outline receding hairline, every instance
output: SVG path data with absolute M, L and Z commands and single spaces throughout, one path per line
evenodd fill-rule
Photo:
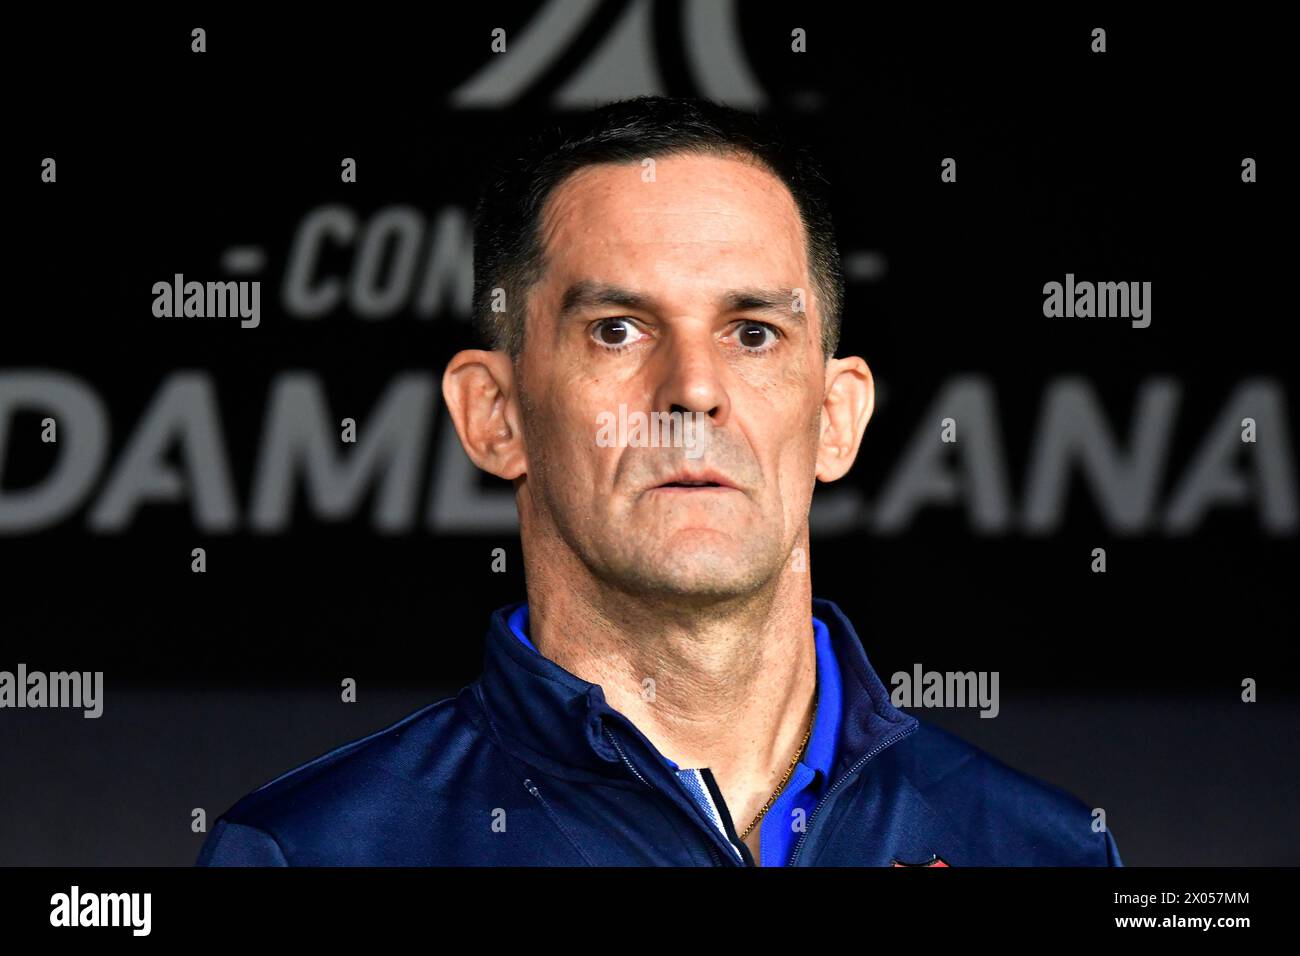
M 525 339 L 527 316 L 534 289 L 545 275 L 550 265 L 548 254 L 548 227 L 557 195 L 583 173 L 605 167 L 634 167 L 649 159 L 656 160 L 687 156 L 712 157 L 739 162 L 765 173 L 778 185 L 798 224 L 805 268 L 815 290 L 814 299 L 817 311 L 819 345 L 825 333 L 825 299 L 821 290 L 814 258 L 813 239 L 803 211 L 791 187 L 773 167 L 756 153 L 732 143 L 699 143 L 665 147 L 660 150 L 648 149 L 642 157 L 625 159 L 603 159 L 583 164 L 569 171 L 551 184 L 539 209 L 530 243 L 536 251 L 537 261 L 519 292 L 524 298 Z
M 715 158 L 739 162 L 765 173 L 778 184 L 803 227 L 805 243 L 808 238 L 806 224 L 797 197 L 778 171 L 756 154 L 731 144 L 718 144 L 702 143 L 666 147 L 661 150 L 647 150 L 642 157 L 623 159 L 601 159 L 584 163 L 568 171 L 549 186 L 544 200 L 538 210 L 534 241 L 544 229 L 557 195 L 581 175 L 606 167 L 632 167 L 640 165 L 646 160 L 658 160 L 685 157 Z

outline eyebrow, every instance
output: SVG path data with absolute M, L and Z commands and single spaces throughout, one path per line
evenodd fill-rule
M 565 292 L 562 298 L 560 312 L 562 316 L 606 306 L 652 311 L 655 305 L 654 299 L 617 286 L 587 281 L 580 281 L 570 286 Z
M 763 312 L 775 314 L 797 323 L 806 322 L 805 312 L 795 312 L 793 307 L 794 290 L 747 288 L 728 292 L 721 298 L 726 311 Z
M 589 281 L 580 281 L 570 286 L 561 298 L 560 317 L 602 307 L 614 307 L 656 312 L 658 304 L 654 298 L 619 286 Z M 723 311 L 767 312 L 796 323 L 806 323 L 806 315 L 793 309 L 793 289 L 765 289 L 748 287 L 729 291 L 719 297 L 718 303 Z

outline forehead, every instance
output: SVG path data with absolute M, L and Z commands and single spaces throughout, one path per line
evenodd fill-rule
M 653 179 L 648 182 L 643 163 L 605 163 L 582 168 L 563 181 L 550 195 L 542 213 L 541 232 L 548 279 L 560 282 L 577 279 L 654 282 L 694 280 L 731 286 L 784 281 L 789 286 L 801 284 L 806 273 L 805 236 L 795 201 L 784 183 L 769 171 L 743 159 L 710 155 L 678 154 L 654 158 Z

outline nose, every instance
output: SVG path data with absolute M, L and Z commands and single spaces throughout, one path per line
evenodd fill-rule
M 655 393 L 655 409 L 688 414 L 702 413 L 708 415 L 712 427 L 722 427 L 730 415 L 730 401 L 725 381 L 726 366 L 713 344 L 711 335 L 706 334 L 698 336 L 675 336 L 670 347 L 660 354 L 661 364 L 658 384 Z

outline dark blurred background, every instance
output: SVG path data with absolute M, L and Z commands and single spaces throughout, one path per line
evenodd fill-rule
M 848 284 L 841 353 L 864 355 L 877 377 L 880 399 L 851 476 L 817 491 L 812 518 L 814 594 L 837 601 L 855 623 L 876 670 L 998 670 L 1001 712 L 913 711 L 1103 809 L 1127 865 L 1300 863 L 1300 703 L 1294 606 L 1297 524 L 1291 215 L 1285 213 L 1281 31 L 1260 20 L 1144 24 L 1124 17 L 933 17 L 895 24 L 853 5 L 656 0 L 547 2 L 272 22 L 264 16 L 35 17 L 10 38 L 29 67 L 11 88 L 9 309 L 0 330 L 0 669 L 104 671 L 106 701 L 98 720 L 67 710 L 0 710 L 0 865 L 191 864 L 205 835 L 190 831 L 194 807 L 214 818 L 259 783 L 462 687 L 478 674 L 489 612 L 524 595 L 514 504 L 507 484 L 475 472 L 444 415 L 440 373 L 455 350 L 477 346 L 468 323 L 472 274 L 470 215 L 481 169 L 525 127 L 609 100 L 646 93 L 706 96 L 773 115 L 826 164 Z M 1043 317 L 1044 283 L 1089 280 L 1152 282 L 1152 323 Z M 152 285 L 185 280 L 261 280 L 261 320 L 154 318 Z M 941 419 L 959 419 L 958 445 L 936 445 Z M 357 420 L 358 445 L 337 442 L 342 418 Z M 39 440 L 46 415 L 59 419 L 59 443 Z M 1257 443 L 1240 442 L 1241 418 L 1257 420 Z M 338 700 L 345 677 L 358 681 L 357 703 Z M 44 157 L 57 160 L 57 183 L 39 181 Z M 1259 183 L 1241 182 L 1245 157 L 1258 161 Z M 191 53 L 192 28 L 206 29 L 207 53 Z M 1106 548 L 1108 572 L 1091 573 L 1093 548 Z M 357 183 L 339 181 L 344 157 L 356 159 Z M 194 547 L 207 549 L 207 573 L 191 573 Z M 940 162 L 956 159 L 957 182 L 940 182 Z M 1106 53 L 1091 53 L 1093 28 L 1106 28 Z M 1244 679 L 1258 681 L 1258 702 L 1241 702 Z M 793 29 L 806 30 L 807 53 L 791 52 Z M 506 30 L 507 52 L 489 50 L 496 27 Z M 493 549 L 505 549 L 507 572 L 492 572 Z

